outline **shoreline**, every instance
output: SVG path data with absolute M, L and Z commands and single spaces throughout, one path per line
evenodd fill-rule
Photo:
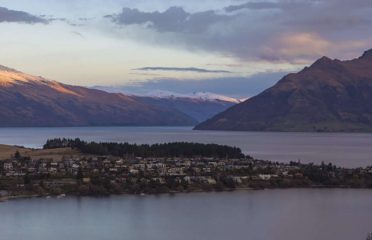
M 58 138 L 48 140 L 41 151 L 35 152 L 33 156 L 29 156 L 17 149 L 9 159 L 0 162 L 0 200 L 4 201 L 16 199 L 42 197 L 88 196 L 133 195 L 154 195 L 166 193 L 171 194 L 195 192 L 226 192 L 240 190 L 286 189 L 302 188 L 311 189 L 372 189 L 372 167 L 360 168 L 347 168 L 339 167 L 330 163 L 312 164 L 305 164 L 299 162 L 282 163 L 255 159 L 248 155 L 244 155 L 239 148 L 224 145 L 178 142 L 149 145 L 141 145 L 126 143 L 104 143 L 86 142 L 79 139 L 62 139 Z
M 207 191 L 200 189 L 201 190 L 183 191 L 174 191 L 159 193 L 122 193 L 118 194 L 96 195 L 93 194 L 83 195 L 71 193 L 63 193 L 58 195 L 44 194 L 27 194 L 15 195 L 0 197 L 0 203 L 17 200 L 21 200 L 39 198 L 43 198 L 60 199 L 68 197 L 80 198 L 81 197 L 106 198 L 114 196 L 146 196 L 169 195 L 174 195 L 194 193 L 216 193 L 237 192 L 242 191 L 249 192 L 253 191 L 276 190 L 287 190 L 292 189 L 297 190 L 301 189 L 312 190 L 328 189 L 329 190 L 346 190 L 344 189 L 353 190 L 372 190 L 371 188 L 363 187 L 338 186 L 321 186 L 313 185 L 315 186 L 303 187 L 305 186 L 300 187 L 278 188 L 264 188 L 238 187 L 234 189 L 226 189 L 218 191 L 215 190 Z

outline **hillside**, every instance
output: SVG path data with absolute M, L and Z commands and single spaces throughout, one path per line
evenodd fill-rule
M 109 93 L 99 90 L 76 86 L 68 85 L 23 73 L 6 67 L 0 66 L 0 127 L 35 127 L 58 126 L 177 126 L 194 125 L 197 121 L 191 117 L 177 110 L 149 104 L 139 101 L 135 98 L 121 94 Z
M 62 160 L 63 156 L 73 156 L 82 155 L 79 151 L 69 148 L 47 149 L 32 149 L 16 146 L 4 145 L 0 144 L 0 161 L 9 159 L 13 157 L 14 157 L 16 152 L 19 152 L 22 157 L 29 157 L 32 159 L 40 159 L 40 158 L 57 160 L 58 161 Z
M 314 131 L 337 132 L 372 132 L 372 50 L 368 50 L 360 57 L 352 60 L 344 61 L 323 57 L 310 66 L 297 73 L 288 75 L 283 78 L 275 85 L 256 96 L 236 105 L 195 127 L 198 130 L 223 130 L 246 131 Z

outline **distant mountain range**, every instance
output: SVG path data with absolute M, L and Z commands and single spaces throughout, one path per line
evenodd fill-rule
M 231 102 L 188 99 L 169 99 L 129 96 L 119 93 L 110 93 L 100 90 L 77 86 L 68 85 L 23 73 L 0 65 L 0 127 L 27 127 L 66 126 L 192 126 L 231 106 Z
M 155 105 L 162 108 L 173 109 L 183 113 L 195 120 L 198 123 L 202 122 L 223 111 L 236 104 L 232 102 L 216 99 L 205 99 L 185 97 L 173 97 L 169 98 L 165 97 L 153 97 L 135 96 L 131 96 L 135 99 L 143 103 L 148 104 Z
M 127 93 L 125 94 L 137 100 L 146 104 L 156 105 L 158 107 L 174 109 L 174 110 L 179 111 L 191 117 L 198 123 L 204 121 L 236 104 L 241 102 L 241 100 L 234 98 L 208 92 L 196 92 L 189 94 L 184 94 L 176 93 L 168 91 L 163 91 L 156 90 L 139 95 Z M 115 93 L 120 93 L 122 88 L 108 87 L 99 86 L 94 88 Z
M 125 87 L 121 86 L 116 87 L 114 86 L 94 86 L 95 89 L 102 90 L 107 92 L 118 93 L 122 93 L 129 96 L 152 97 L 156 98 L 171 99 L 189 99 L 209 101 L 216 101 L 227 102 L 235 104 L 243 102 L 246 99 L 241 99 L 230 97 L 224 95 L 208 92 L 200 92 L 186 93 L 188 94 L 183 93 L 179 93 L 170 91 L 160 90 L 154 90 L 138 93 L 140 92 L 132 92 L 126 91 Z
M 310 66 L 295 74 L 290 74 L 281 79 L 277 84 L 256 96 L 249 99 L 244 102 L 234 106 L 210 119 L 196 126 L 196 130 L 224 130 L 247 131 L 314 131 L 337 132 L 372 132 L 372 50 L 368 50 L 360 57 L 352 60 L 344 61 L 323 57 Z

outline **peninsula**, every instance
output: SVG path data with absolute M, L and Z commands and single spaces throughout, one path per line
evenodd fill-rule
M 259 160 L 243 154 L 239 148 L 210 144 L 188 143 L 183 142 L 148 145 L 140 145 L 125 143 L 104 143 L 86 142 L 79 139 L 55 139 L 47 141 L 43 149 L 37 150 L 11 146 L 1 146 L 0 165 L 0 196 L 2 200 L 21 197 L 74 195 L 85 196 L 100 196 L 114 194 L 151 194 L 202 191 L 221 191 L 239 189 L 296 188 L 372 188 L 372 167 L 350 169 L 338 167 L 331 164 L 303 164 L 299 162 L 281 163 Z

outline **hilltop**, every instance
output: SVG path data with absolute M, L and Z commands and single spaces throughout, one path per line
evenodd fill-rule
M 322 57 L 310 66 L 297 73 L 290 74 L 284 77 L 272 87 L 238 105 L 234 106 L 210 119 L 196 126 L 196 130 L 223 130 L 246 131 L 311 131 L 338 132 L 372 132 L 372 50 L 368 50 L 360 57 L 352 60 L 344 61 Z

